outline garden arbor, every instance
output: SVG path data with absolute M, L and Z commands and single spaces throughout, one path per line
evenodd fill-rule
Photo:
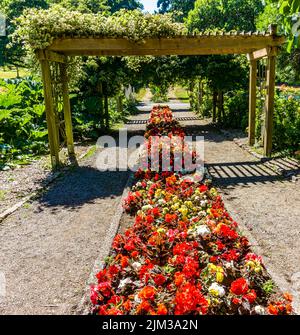
M 127 38 L 89 37 L 78 37 L 66 36 L 54 39 L 46 49 L 35 51 L 40 61 L 44 86 L 44 91 L 47 123 L 48 127 L 51 158 L 53 169 L 59 165 L 59 123 L 55 114 L 55 104 L 58 100 L 54 98 L 53 90 L 55 89 L 50 65 L 51 61 L 59 64 L 59 76 L 64 114 L 64 124 L 69 156 L 75 158 L 72 125 L 68 86 L 67 61 L 69 56 L 138 56 L 151 55 L 155 56 L 170 55 L 209 55 L 246 54 L 250 63 L 249 113 L 249 144 L 253 146 L 255 138 L 256 98 L 257 61 L 262 58 L 267 58 L 267 88 L 265 108 L 264 153 L 267 157 L 271 154 L 275 83 L 275 61 L 279 48 L 285 41 L 284 37 L 277 35 L 276 25 L 271 25 L 269 32 L 257 33 L 214 33 L 191 35 L 182 35 L 175 37 L 147 38 L 138 43 Z

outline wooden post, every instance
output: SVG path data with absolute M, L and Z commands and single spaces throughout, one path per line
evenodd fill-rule
M 267 81 L 267 91 L 265 111 L 265 122 L 264 145 L 264 156 L 270 156 L 272 151 L 272 144 L 273 126 L 274 106 L 275 84 L 275 71 L 276 57 L 272 56 L 268 58 Z
M 267 80 L 266 84 L 267 88 L 267 92 L 265 110 L 265 122 L 264 145 L 264 155 L 268 157 L 271 155 L 272 149 L 273 122 L 274 110 L 274 106 L 275 84 L 275 74 L 276 56 L 271 54 L 268 58 L 267 73 Z M 276 36 L 277 32 L 277 25 L 270 25 L 270 32 L 272 36 Z
M 52 168 L 54 169 L 59 166 L 59 153 L 58 130 L 54 111 L 53 98 L 51 80 L 51 75 L 49 61 L 45 60 L 40 60 L 42 74 L 44 93 L 45 104 L 46 116 L 48 130 L 48 134 L 50 151 Z
M 68 84 L 67 65 L 66 63 L 61 63 L 59 64 L 60 68 L 60 73 L 62 85 L 63 104 L 64 116 L 65 128 L 69 158 L 73 160 L 75 157 L 73 134 L 72 120 L 70 103 L 69 96 Z
M 250 60 L 250 73 L 249 94 L 249 121 L 248 132 L 248 136 L 249 146 L 253 146 L 255 142 L 255 132 L 256 110 L 256 93 L 257 71 L 257 61 L 255 60 Z

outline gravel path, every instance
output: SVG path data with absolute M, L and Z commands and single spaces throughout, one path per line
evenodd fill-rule
M 6 298 L 0 297 L 0 314 L 72 314 L 81 300 L 91 271 L 97 258 L 103 253 L 103 243 L 110 237 L 109 246 L 113 237 L 109 236 L 110 226 L 121 200 L 124 188 L 129 176 L 129 172 L 100 172 L 95 168 L 97 153 L 81 161 L 79 167 L 70 170 L 52 184 L 48 190 L 38 199 L 25 205 L 0 223 L 0 278 L 6 277 Z M 134 129 L 132 134 L 136 133 Z
M 4 171 L 0 171 L 0 213 L 4 212 L 30 194 L 35 192 L 42 188 L 54 177 L 50 167 L 50 160 L 48 155 L 40 158 L 28 165 L 20 166 L 16 168 Z M 75 151 L 78 158 L 88 150 L 89 145 L 84 145 L 80 144 L 75 146 Z M 66 161 L 66 153 L 64 149 L 60 154 L 62 161 Z
M 48 191 L 40 198 L 24 206 L 0 224 L 0 275 L 5 274 L 7 285 L 6 299 L 0 300 L 0 314 L 72 314 L 83 295 L 89 275 L 97 258 L 101 257 L 101 248 L 119 203 L 129 174 L 125 172 L 99 172 L 95 167 L 95 154 L 81 162 L 79 168 L 75 168 L 53 183 Z M 293 183 L 284 179 L 234 143 L 231 139 L 219 132 L 206 121 L 198 120 L 193 113 L 187 111 L 188 104 L 170 103 L 175 115 L 186 128 L 188 134 L 205 135 L 205 161 L 218 186 L 222 191 L 227 208 L 240 224 L 246 235 L 252 239 L 263 256 L 266 264 L 273 276 L 283 289 L 297 293 L 297 283 L 291 282 L 296 279 L 300 280 L 300 241 L 299 237 L 300 193 L 299 183 Z M 144 104 L 140 108 L 141 112 L 133 117 L 127 126 L 130 136 L 136 134 L 142 135 L 151 105 Z M 124 215 L 121 222 L 121 231 L 133 220 Z

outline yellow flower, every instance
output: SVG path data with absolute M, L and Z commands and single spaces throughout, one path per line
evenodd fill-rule
M 186 217 L 188 213 L 188 208 L 186 206 L 182 206 L 178 211 L 182 214 L 183 217 Z
M 224 279 L 224 277 L 223 272 L 219 272 L 219 270 L 216 274 L 216 280 L 218 283 L 222 283 Z
M 193 207 L 193 202 L 191 201 L 186 201 L 185 200 L 184 205 L 190 208 Z
M 210 194 L 213 196 L 217 196 L 218 194 L 217 190 L 215 188 L 211 188 L 210 190 Z

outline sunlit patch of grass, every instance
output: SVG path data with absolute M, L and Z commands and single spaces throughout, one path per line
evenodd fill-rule
M 143 101 L 143 100 L 145 97 L 147 92 L 146 88 L 141 88 L 143 89 L 140 89 L 138 93 L 136 95 L 136 100 L 139 101 Z
M 184 87 L 178 86 L 177 85 L 174 89 L 174 93 L 177 99 L 181 101 L 188 102 L 189 100 L 189 96 L 187 91 Z
M 2 67 L 0 67 L 0 79 L 13 79 L 17 77 L 17 72 L 16 70 L 6 69 Z M 29 75 L 29 71 L 25 69 L 20 69 L 19 72 L 19 77 L 24 77 L 28 75 Z

